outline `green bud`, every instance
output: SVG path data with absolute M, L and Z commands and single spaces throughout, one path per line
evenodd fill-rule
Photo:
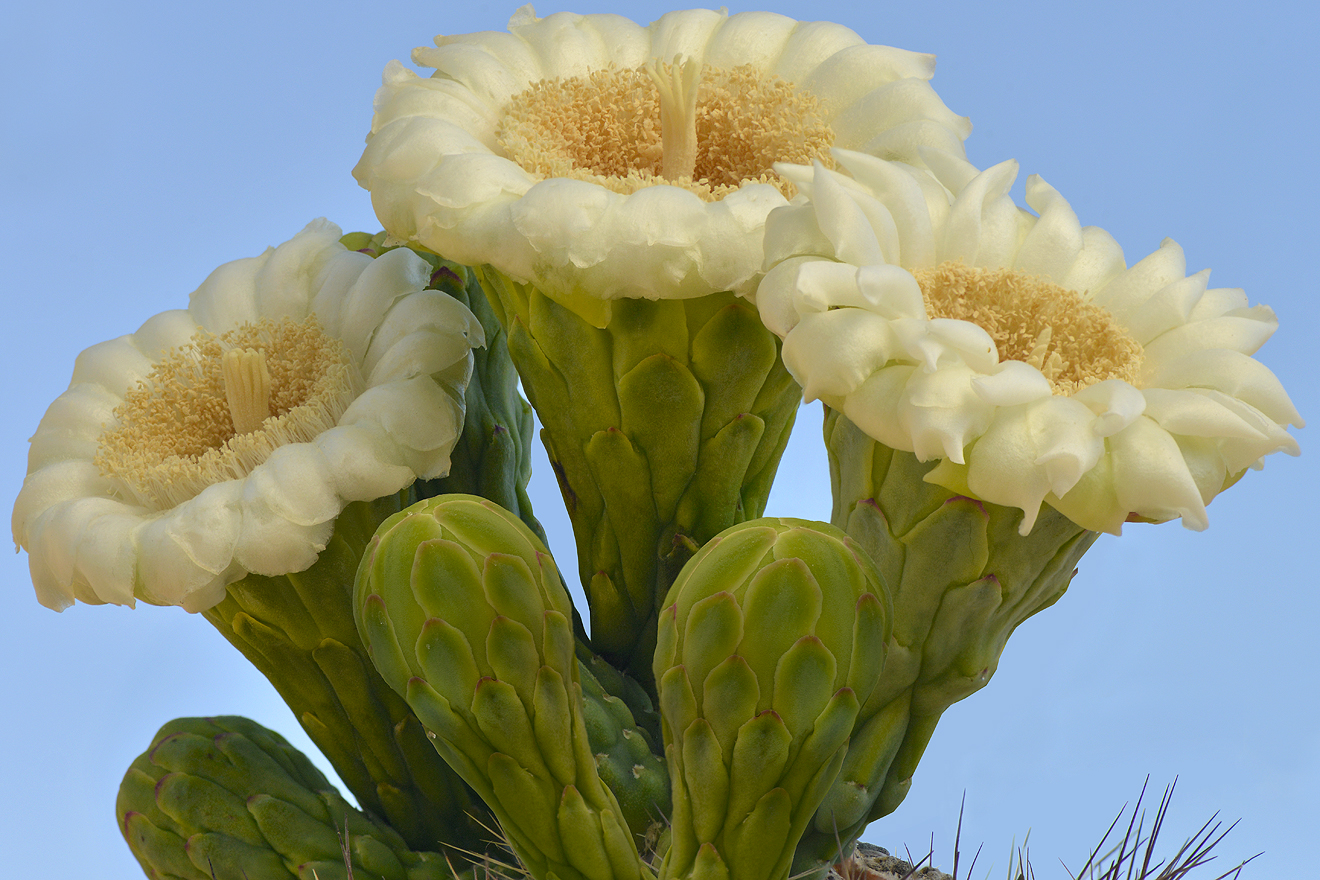
M 592 300 L 586 297 L 551 297 L 483 266 L 480 277 L 508 335 L 509 352 L 544 426 L 542 437 L 559 480 L 576 538 L 580 572 L 592 612 L 592 649 L 649 687 L 656 618 L 663 596 L 691 554 L 725 528 L 761 514 L 800 399 L 800 391 L 778 357 L 779 340 L 765 328 L 751 305 L 727 292 L 685 300 Z
M 435 749 L 491 808 L 506 838 L 532 877 L 568 880 L 641 880 L 651 874 L 640 858 L 620 804 L 600 777 L 586 728 L 571 604 L 547 549 L 518 517 L 488 500 L 467 495 L 446 495 L 420 502 L 383 523 L 360 567 L 354 596 L 359 630 L 382 677 L 405 698 L 427 729 Z
M 834 490 L 833 522 L 862 546 L 893 590 L 893 627 L 885 669 L 862 713 L 869 717 L 853 737 L 841 772 L 802 843 L 793 869 L 807 872 L 836 859 L 839 845 L 850 846 L 869 822 L 893 811 L 906 795 L 918 762 L 943 710 L 983 687 L 993 674 L 1009 635 L 1022 621 L 1058 600 L 1069 585 L 1079 559 L 1097 537 L 1050 508 L 1043 508 L 1029 536 L 1018 535 L 1023 512 L 955 494 L 922 479 L 935 463 L 920 463 L 914 455 L 879 445 L 839 413 L 826 410 L 825 433 Z
M 147 876 L 188 880 L 275 880 L 311 877 L 311 866 L 322 880 L 352 876 L 357 880 L 456 880 L 442 854 L 412 851 L 397 832 L 349 805 L 303 755 L 278 735 L 243 717 L 179 718 L 160 728 L 149 749 L 134 761 L 121 784 L 116 809 L 122 833 Z
M 661 869 L 661 878 L 727 877 L 731 880 L 784 880 L 788 875 L 797 843 L 839 773 L 853 729 L 867 720 L 860 714 L 885 666 L 885 645 L 890 636 L 888 591 L 875 568 L 849 537 L 830 525 L 790 519 L 761 519 L 728 528 L 696 554 L 673 583 L 660 619 L 653 673 L 658 681 L 666 758 L 673 787 L 672 838 Z

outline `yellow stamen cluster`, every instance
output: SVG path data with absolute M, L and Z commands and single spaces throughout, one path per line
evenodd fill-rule
M 796 190 L 771 170 L 775 161 L 810 165 L 814 159 L 832 167 L 829 151 L 835 136 L 823 119 L 817 97 L 749 64 L 733 68 L 701 67 L 695 105 L 696 153 L 690 177 L 665 178 L 665 167 L 660 92 L 655 78 L 674 79 L 672 65 L 638 69 L 603 68 L 585 77 L 540 81 L 512 99 L 504 109 L 498 141 L 507 156 L 529 172 L 546 177 L 567 177 L 596 183 L 625 195 L 651 185 L 680 185 L 708 201 L 716 201 L 748 183 L 770 183 L 790 198 Z
M 1049 380 L 1055 394 L 1066 396 L 1103 380 L 1120 379 L 1135 384 L 1143 361 L 1143 348 L 1102 308 L 1088 302 L 1079 294 L 1042 279 L 1010 269 L 986 270 L 969 267 L 960 262 L 946 262 L 934 267 L 913 272 L 922 291 L 928 317 L 964 320 L 978 325 L 990 335 L 997 346 L 1000 360 L 1019 360 L 1038 368 Z
M 165 353 L 138 387 L 125 394 L 123 403 L 114 411 L 115 424 L 102 433 L 94 462 L 103 474 L 116 478 L 130 498 L 145 506 L 163 510 L 192 498 L 213 483 L 245 477 L 281 445 L 309 441 L 333 426 L 361 390 L 362 378 L 339 340 L 324 334 L 313 316 L 304 321 L 261 319 L 217 336 L 201 330 L 185 345 Z M 266 403 L 265 415 L 252 410 L 263 397 Z M 235 425 L 235 409 L 242 424 Z

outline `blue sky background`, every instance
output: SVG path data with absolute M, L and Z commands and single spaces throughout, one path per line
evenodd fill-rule
M 503 28 L 511 9 L 435 3 L 237 2 L 220 4 L 51 2 L 13 6 L 0 39 L 0 160 L 5 259 L 0 499 L 12 504 L 24 473 L 27 440 L 49 402 L 66 387 L 78 351 L 180 305 L 213 267 L 284 241 L 320 214 L 348 229 L 377 229 L 367 196 L 352 179 L 382 67 L 437 34 Z M 1148 773 L 1157 789 L 1179 777 L 1165 841 L 1172 849 L 1215 812 L 1241 823 L 1220 848 L 1223 863 L 1265 851 L 1245 876 L 1299 876 L 1314 859 L 1311 838 L 1320 813 L 1320 699 L 1314 535 L 1318 454 L 1304 430 L 1302 459 L 1275 456 L 1210 507 L 1210 530 L 1194 534 L 1175 524 L 1130 527 L 1122 538 L 1103 537 L 1086 557 L 1068 595 L 1016 633 L 990 686 L 945 714 L 904 805 L 865 836 L 892 849 L 935 847 L 937 865 L 949 869 L 960 799 L 966 794 L 963 857 L 985 844 L 974 878 L 1005 876 L 1010 845 L 1027 834 L 1039 877 L 1065 877 L 1060 861 L 1076 870 L 1118 809 L 1135 797 Z M 871 41 L 939 54 L 935 86 L 950 107 L 974 120 L 968 155 L 982 167 L 1012 156 L 1060 189 L 1084 222 L 1109 229 L 1134 263 L 1170 235 L 1186 248 L 1190 271 L 1213 268 L 1212 286 L 1240 286 L 1278 311 L 1282 328 L 1258 356 L 1284 380 L 1303 416 L 1320 419 L 1315 366 L 1317 263 L 1317 9 L 1311 5 L 1142 2 L 846 4 L 768 3 L 788 16 L 841 21 Z M 121 775 L 163 722 L 182 715 L 246 714 L 314 752 L 272 689 L 206 622 L 176 609 L 80 607 L 56 615 L 35 603 L 23 554 L 0 558 L 0 589 L 9 610 L 0 620 L 0 825 L 7 838 L 6 876 L 119 880 L 142 876 L 116 829 L 112 807 Z M 828 479 L 815 407 L 803 409 L 769 512 L 821 519 L 829 517 Z M 565 571 L 576 569 L 557 491 L 543 466 L 534 479 L 534 497 Z M 577 12 L 613 11 L 650 22 L 668 6 L 580 3 Z

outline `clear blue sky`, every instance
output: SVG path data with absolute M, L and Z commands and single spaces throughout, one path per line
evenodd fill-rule
M 85 346 L 134 330 L 150 314 L 179 306 L 213 267 L 286 240 L 320 214 L 348 229 L 377 229 L 367 195 L 351 180 L 383 65 L 439 33 L 503 28 L 513 7 L 482 11 L 475 4 L 326 2 L 54 3 L 15 5 L 0 40 L 5 276 L 0 495 L 7 509 L 21 484 L 28 438 Z M 945 714 L 905 804 L 866 835 L 889 848 L 925 849 L 933 833 L 938 865 L 949 868 L 959 800 L 966 791 L 963 856 L 985 843 L 975 877 L 1004 876 L 1010 843 L 1031 829 L 1031 851 L 1040 877 L 1064 877 L 1059 859 L 1073 868 L 1148 773 L 1157 788 L 1180 777 L 1165 841 L 1174 847 L 1214 812 L 1242 822 L 1222 846 L 1222 859 L 1235 862 L 1264 849 L 1249 876 L 1296 876 L 1315 860 L 1309 843 L 1320 814 L 1320 658 L 1313 536 L 1320 455 L 1304 430 L 1302 459 L 1277 456 L 1211 505 L 1208 532 L 1137 525 L 1094 546 L 1067 596 L 1016 633 L 990 686 Z M 1060 189 L 1084 222 L 1108 228 L 1135 262 L 1170 235 L 1186 248 L 1190 271 L 1213 268 L 1212 286 L 1240 286 L 1278 311 L 1283 326 L 1258 356 L 1282 378 L 1305 418 L 1320 419 L 1313 360 L 1317 285 L 1317 11 L 1309 3 L 846 3 L 768 3 L 791 17 L 838 20 L 870 40 L 939 55 L 935 86 L 948 105 L 974 121 L 968 154 L 981 167 L 1012 157 Z M 203 621 L 175 609 L 82 607 L 56 615 L 35 603 L 23 555 L 4 556 L 0 578 L 9 611 L 0 621 L 0 824 L 10 842 L 4 861 L 7 876 L 120 880 L 142 876 L 114 826 L 113 801 L 121 774 L 164 722 L 181 715 L 245 714 L 312 749 L 269 686 Z M 814 408 L 804 409 L 770 507 L 773 514 L 828 518 L 828 482 Z M 544 467 L 536 475 L 534 497 L 564 569 L 574 571 L 557 493 Z M 617 11 L 646 23 L 669 9 L 652 3 L 591 4 L 574 11 Z

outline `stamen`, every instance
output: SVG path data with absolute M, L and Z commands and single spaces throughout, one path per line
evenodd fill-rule
M 235 434 L 246 434 L 259 430 L 270 414 L 271 380 L 264 353 L 259 349 L 231 349 L 223 354 L 222 363 L 226 399 L 233 424 Z
M 239 326 L 218 337 L 201 330 L 186 344 L 163 354 L 145 380 L 125 393 L 123 403 L 114 410 L 114 423 L 101 434 L 94 462 L 103 475 L 115 480 L 123 497 L 151 509 L 166 509 L 190 499 L 214 483 L 246 476 L 282 445 L 311 441 L 334 426 L 364 385 L 359 371 L 340 341 L 323 333 L 313 316 L 302 322 L 261 320 Z
M 497 141 L 505 156 L 542 179 L 561 177 L 591 182 L 625 195 L 656 184 L 684 188 L 706 201 L 717 201 L 748 184 L 769 184 L 791 199 L 797 190 L 772 170 L 776 162 L 805 165 L 817 160 L 833 168 L 830 150 L 834 137 L 820 102 L 813 94 L 749 64 L 727 69 L 677 57 L 675 65 L 651 64 L 625 69 L 610 66 L 581 77 L 539 81 L 511 99 L 502 109 Z
M 696 167 L 697 149 L 696 113 L 698 84 L 700 80 L 701 64 L 695 59 L 675 55 L 667 72 L 661 60 L 645 67 L 646 72 L 659 90 L 662 144 L 662 177 L 674 181 L 692 179 Z
M 979 325 L 994 341 L 1001 360 L 1020 360 L 1038 369 L 1049 382 L 1055 394 L 1070 395 L 1083 388 L 1111 378 L 1136 383 L 1143 357 L 1142 347 L 1108 312 L 1090 302 L 1084 295 L 1012 269 L 986 270 L 969 267 L 959 262 L 944 262 L 934 267 L 914 271 L 930 317 L 962 319 Z

